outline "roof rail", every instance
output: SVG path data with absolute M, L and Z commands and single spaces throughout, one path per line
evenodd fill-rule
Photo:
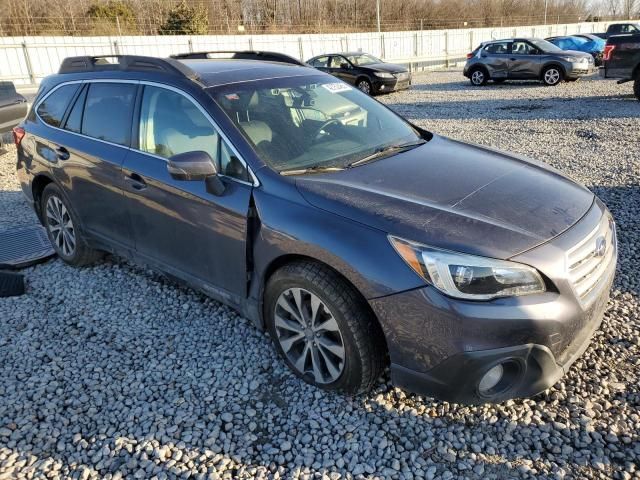
M 58 73 L 60 74 L 102 71 L 140 71 L 149 72 L 151 71 L 162 72 L 186 77 L 192 80 L 199 80 L 198 74 L 182 63 L 172 58 L 161 58 L 144 56 L 126 55 L 99 55 L 97 56 L 86 56 L 68 57 L 63 60 Z M 116 61 L 108 61 L 113 58 Z
M 206 51 L 186 53 L 171 55 L 171 58 L 180 60 L 191 59 L 235 59 L 248 60 L 271 61 L 303 66 L 307 66 L 307 64 L 291 56 L 277 52 L 244 50 L 246 51 Z

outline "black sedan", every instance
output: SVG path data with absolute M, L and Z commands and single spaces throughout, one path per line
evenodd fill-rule
M 329 73 L 354 86 L 368 94 L 379 94 L 408 88 L 411 84 L 411 74 L 404 66 L 384 62 L 369 54 L 358 52 L 353 53 L 343 53 L 327 54 L 314 57 L 308 60 L 308 64 L 322 71 Z

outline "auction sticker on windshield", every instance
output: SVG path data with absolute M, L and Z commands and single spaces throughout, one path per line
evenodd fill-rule
M 322 84 L 322 88 L 323 87 L 332 93 L 338 93 L 351 90 L 352 88 L 348 85 L 346 83 L 340 82 L 334 82 L 336 83 L 332 83 Z

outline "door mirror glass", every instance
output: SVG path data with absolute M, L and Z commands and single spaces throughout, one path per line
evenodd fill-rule
M 173 156 L 168 159 L 168 171 L 173 178 L 177 180 L 203 180 L 208 177 L 217 175 L 217 170 L 214 161 L 208 153 L 203 151 L 194 151 L 190 152 L 182 153 Z

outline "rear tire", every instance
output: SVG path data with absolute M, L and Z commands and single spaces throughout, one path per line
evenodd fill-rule
M 97 261 L 103 254 L 89 247 L 83 235 L 78 227 L 79 223 L 77 218 L 73 212 L 66 197 L 57 185 L 50 183 L 44 188 L 41 198 L 41 210 L 42 220 L 53 248 L 61 259 L 72 266 L 83 266 Z
M 472 85 L 475 86 L 482 86 L 486 85 L 487 81 L 489 80 L 489 76 L 486 71 L 482 68 L 476 68 L 471 70 L 469 78 Z
M 386 360 L 383 335 L 365 302 L 345 280 L 326 266 L 311 262 L 296 262 L 286 265 L 274 273 L 266 286 L 264 298 L 265 317 L 268 330 L 277 351 L 296 375 L 308 383 L 326 390 L 337 390 L 351 394 L 367 391 L 374 385 L 384 368 Z
M 636 98 L 640 101 L 640 74 L 638 74 L 635 79 L 633 87 L 634 94 Z
M 553 66 L 546 67 L 542 73 L 542 80 L 545 85 L 550 86 L 555 86 L 562 82 L 564 78 L 564 73 L 559 67 L 552 65 Z

